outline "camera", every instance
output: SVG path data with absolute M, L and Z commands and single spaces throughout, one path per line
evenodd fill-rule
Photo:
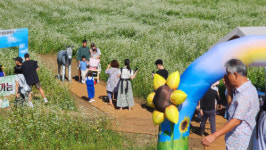
M 138 70 L 138 66 L 135 70 L 136 72 Z
M 153 75 L 155 72 L 156 71 L 152 71 Z

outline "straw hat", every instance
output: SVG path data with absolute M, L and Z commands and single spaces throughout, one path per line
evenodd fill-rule
M 1 65 L 0 64 L 0 68 L 4 69 L 5 67 Z

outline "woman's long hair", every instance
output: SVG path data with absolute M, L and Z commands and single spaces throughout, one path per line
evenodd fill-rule
M 130 60 L 129 59 L 125 59 L 124 63 L 125 61 L 125 66 L 127 66 L 127 69 L 130 70 Z
M 260 117 L 262 112 L 265 111 L 266 111 L 266 96 L 264 99 L 264 103 L 259 112 L 256 119 L 256 137 L 258 140 L 258 131 L 259 125 L 258 127 Z

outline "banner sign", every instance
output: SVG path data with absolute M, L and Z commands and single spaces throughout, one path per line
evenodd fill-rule
M 4 30 L 0 30 L 0 48 L 14 47 L 18 46 L 19 50 L 19 57 L 23 58 L 24 60 L 24 54 L 27 53 L 28 53 L 28 28 L 22 28 L 20 29 L 16 29 Z
M 5 96 L 11 95 L 15 94 L 15 89 L 16 85 L 15 80 L 16 75 L 9 75 L 11 76 L 0 77 L 0 97 Z

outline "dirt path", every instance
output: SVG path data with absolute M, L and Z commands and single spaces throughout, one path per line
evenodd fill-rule
M 104 112 L 112 117 L 114 117 L 118 123 L 118 125 L 114 129 L 119 131 L 137 133 L 142 133 L 154 135 L 157 135 L 158 130 L 158 126 L 153 125 L 152 120 L 152 113 L 142 108 L 141 104 L 137 103 L 136 102 L 134 107 L 132 111 L 125 109 L 121 111 L 116 109 L 113 105 L 111 106 L 105 103 L 102 98 L 107 96 L 106 89 L 106 84 L 102 81 L 100 81 L 100 84 L 96 84 L 95 87 L 95 102 L 91 103 L 87 102 L 87 96 L 88 98 L 86 86 L 87 85 L 77 82 L 74 78 L 78 75 L 77 64 L 76 60 L 72 61 L 72 82 L 70 85 L 70 90 L 77 96 L 82 99 L 83 99 L 83 102 L 79 102 L 83 108 L 85 108 L 91 105 L 95 107 Z M 56 55 L 42 55 L 41 58 L 46 62 L 55 66 L 54 70 L 57 74 L 57 68 Z M 141 101 L 139 100 L 135 99 L 135 101 Z
M 87 100 L 88 95 L 87 94 L 86 85 L 80 83 L 75 80 L 75 78 L 78 74 L 77 63 L 74 59 L 72 62 L 72 82 L 70 85 L 71 92 L 75 94 L 76 96 L 80 98 L 76 103 L 78 104 L 78 107 L 82 107 L 90 111 L 92 106 L 98 109 L 116 120 L 112 128 L 117 131 L 141 134 L 147 134 L 156 136 L 158 133 L 158 126 L 153 125 L 152 118 L 152 112 L 147 109 L 144 104 L 141 103 L 141 100 L 135 98 L 135 105 L 131 111 L 126 109 L 121 111 L 116 109 L 114 105 L 108 105 L 102 98 L 107 96 L 106 89 L 106 83 L 102 81 L 98 84 L 95 85 L 95 99 L 96 101 L 92 103 L 88 103 Z M 191 133 L 189 137 L 189 145 L 190 149 L 204 149 L 200 142 L 203 137 L 199 136 L 199 122 L 193 121 L 191 123 L 193 127 L 191 129 Z M 56 76 L 57 72 L 57 68 L 56 55 L 41 55 L 41 58 L 45 64 L 50 64 L 55 73 Z M 205 149 L 210 149 L 221 150 L 225 149 L 224 136 L 216 140 L 216 142 L 211 145 L 211 147 Z M 216 128 L 218 129 L 222 127 L 227 121 L 217 114 L 216 121 Z M 206 132 L 210 135 L 210 124 L 206 124 Z

